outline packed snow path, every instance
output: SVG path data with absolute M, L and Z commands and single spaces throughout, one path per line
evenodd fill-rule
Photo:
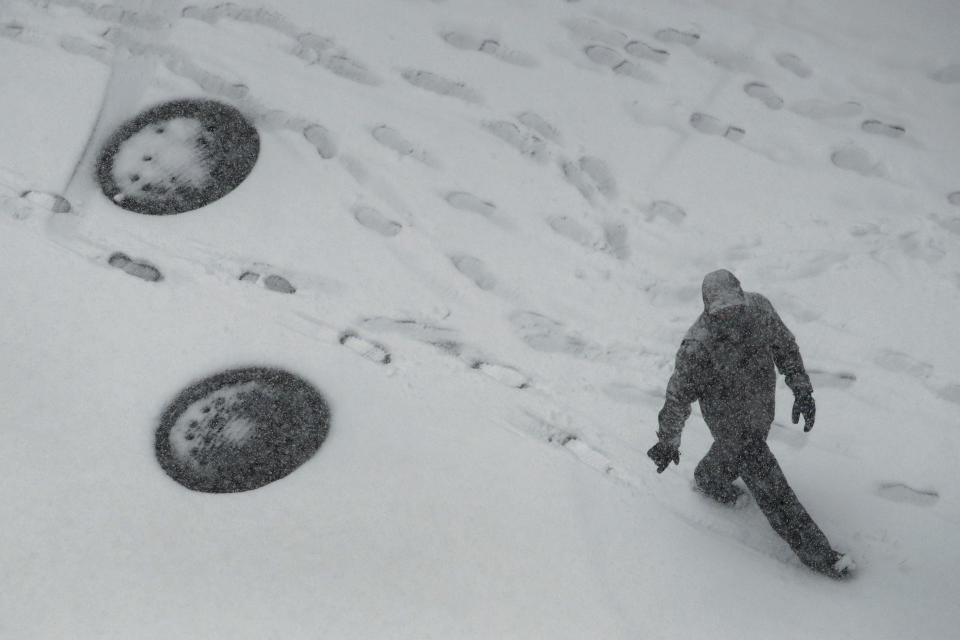
M 960 295 L 960 180 L 958 9 L 948 0 L 831 3 L 585 0 L 336 2 L 282 0 L 253 4 L 2 0 L 0 4 L 4 147 L 0 151 L 0 252 L 7 274 L 0 288 L 5 483 L 0 568 L 18 582 L 0 602 L 0 634 L 15 637 L 697 637 L 948 638 L 958 626 L 960 506 L 958 475 L 960 380 L 954 326 Z M 811 434 L 789 424 L 789 393 L 783 388 L 770 443 L 798 494 L 836 546 L 852 553 L 861 568 L 855 580 L 837 584 L 803 570 L 754 507 L 730 512 L 689 491 L 694 466 L 711 442 L 696 414 L 687 425 L 680 464 L 659 477 L 645 457 L 679 340 L 698 312 L 702 274 L 720 266 L 772 300 L 796 335 L 816 389 L 819 422 Z M 318 454 L 287 477 L 253 491 L 223 496 L 189 492 L 166 476 L 154 457 L 153 436 L 164 407 L 190 382 L 245 365 L 285 368 L 315 385 L 331 403 L 330 434 Z M 208 206 L 175 216 L 139 216 L 115 206 L 99 190 L 91 160 L 114 127 L 161 101 L 210 98 L 235 106 L 256 126 L 262 142 L 257 165 L 236 189 Z

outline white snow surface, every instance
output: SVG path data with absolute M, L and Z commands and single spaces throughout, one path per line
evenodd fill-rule
M 960 367 L 956 320 L 960 305 L 960 39 L 960 6 L 954 0 L 483 0 L 277 0 L 247 4 L 0 0 L 0 265 L 0 429 L 0 576 L 0 638 L 781 638 L 948 639 L 960 630 Z M 691 489 L 693 467 L 712 441 L 696 410 L 684 434 L 681 463 L 659 476 L 646 456 L 679 340 L 700 311 L 699 281 L 715 268 L 728 268 L 772 301 L 797 338 L 816 389 L 818 422 L 809 435 L 789 422 L 791 395 L 781 383 L 770 444 L 798 495 L 833 543 L 859 564 L 855 578 L 834 582 L 804 569 L 752 504 L 736 511 L 711 504 Z M 333 408 L 330 435 L 315 457 L 280 481 L 247 493 L 192 493 L 164 475 L 154 456 L 153 434 L 165 406 L 189 383 L 229 367 L 280 366 L 316 384 Z M 218 98 L 244 111 L 261 132 L 261 156 L 251 175 L 235 191 L 200 210 L 162 218 L 133 214 L 110 203 L 97 189 L 89 159 L 115 124 L 160 101 L 188 97 Z M 117 250 L 159 268 L 164 280 L 147 283 L 107 264 Z M 27 192 L 67 194 L 74 210 L 55 214 Z M 289 280 L 296 293 L 272 291 L 247 272 Z

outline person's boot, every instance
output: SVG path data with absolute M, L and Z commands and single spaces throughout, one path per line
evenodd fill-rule
M 798 555 L 805 565 L 811 569 L 831 578 L 839 580 L 846 578 L 856 569 L 856 565 L 852 558 L 847 554 L 843 554 L 837 551 L 831 549 L 819 557 L 813 558 Z

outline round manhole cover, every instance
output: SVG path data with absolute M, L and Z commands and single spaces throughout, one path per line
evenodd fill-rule
M 163 413 L 156 434 L 156 455 L 161 466 L 170 477 L 191 490 L 216 493 L 239 492 L 255 489 L 288 475 L 314 455 L 326 437 L 329 427 L 329 408 L 321 394 L 306 381 L 281 369 L 255 368 L 229 370 L 194 383 L 179 394 Z
M 118 205 L 133 212 L 154 215 L 176 214 L 199 208 L 224 196 L 238 186 L 251 172 L 259 155 L 259 136 L 257 131 L 237 109 L 217 101 L 188 99 L 164 103 L 143 112 L 120 127 L 110 138 L 101 152 L 97 164 L 97 177 L 104 194 Z

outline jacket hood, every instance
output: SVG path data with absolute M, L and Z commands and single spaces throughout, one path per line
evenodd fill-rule
M 745 305 L 747 301 L 739 281 L 730 271 L 722 269 L 710 273 L 705 276 L 702 287 L 702 296 L 706 313 L 710 314 L 725 308 Z

